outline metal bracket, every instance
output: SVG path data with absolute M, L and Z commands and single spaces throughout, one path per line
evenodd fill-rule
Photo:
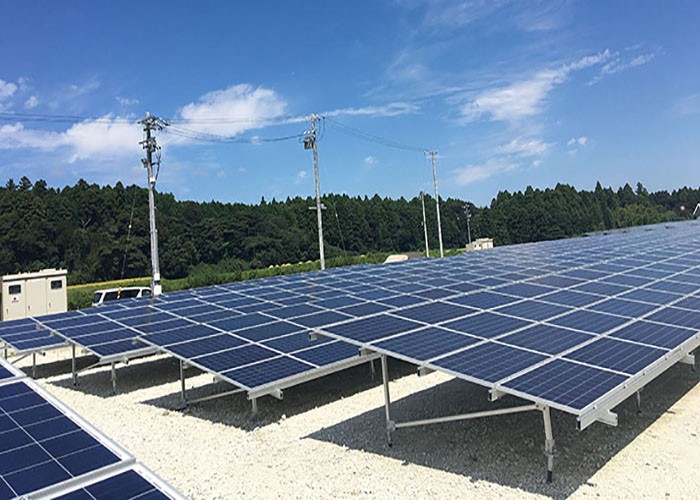
M 489 401 L 493 402 L 498 400 L 507 395 L 506 394 L 506 393 L 496 389 L 490 389 L 489 392 Z
M 696 360 L 695 359 L 695 355 L 693 354 L 687 354 L 679 360 L 680 363 L 687 364 L 692 366 L 695 367 Z
M 283 391 L 280 389 L 273 389 L 267 393 L 269 395 L 279 400 L 283 400 Z M 258 398 L 256 397 L 251 397 L 249 394 L 248 399 L 254 400 Z
M 425 376 L 430 374 L 434 372 L 436 370 L 426 367 L 422 366 L 417 368 L 417 375 L 420 376 Z
M 324 334 L 323 336 L 321 333 L 314 331 L 309 334 L 309 340 L 312 341 L 318 340 L 324 338 Z
M 360 348 L 359 351 L 359 356 L 362 357 L 374 356 L 376 355 L 375 351 L 365 348 Z
M 591 413 L 586 415 L 582 415 L 577 418 L 577 426 L 578 430 L 584 430 L 592 424 L 596 422 L 600 422 L 612 426 L 617 426 L 618 422 L 618 418 L 617 414 L 609 410 L 604 410 Z
M 615 427 L 618 425 L 618 415 L 613 412 L 608 410 L 600 415 L 597 420 L 607 425 Z

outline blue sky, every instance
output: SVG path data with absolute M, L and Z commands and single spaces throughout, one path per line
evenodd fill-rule
M 401 150 L 358 138 L 335 123 L 414 147 L 437 149 L 440 194 L 488 204 L 499 190 L 522 190 L 528 185 L 545 188 L 560 182 L 591 190 L 597 181 L 613 186 L 640 181 L 651 190 L 700 185 L 700 29 L 700 4 L 692 1 L 525 1 L 369 0 L 348 2 L 143 2 L 68 2 L 9 1 L 0 3 L 0 178 L 43 178 L 55 187 L 73 183 L 79 178 L 98 183 L 145 183 L 138 121 L 146 111 L 173 120 L 174 127 L 221 136 L 253 139 L 251 145 L 192 140 L 167 130 L 157 137 L 164 153 L 158 188 L 184 199 L 256 202 L 264 198 L 313 195 L 312 157 L 297 140 L 261 144 L 257 139 L 300 134 L 309 126 L 301 118 L 313 112 L 328 116 L 319 147 L 322 192 L 412 197 L 422 189 L 432 191 L 430 164 L 420 151 Z M 74 122 L 20 119 L 12 114 L 82 116 Z

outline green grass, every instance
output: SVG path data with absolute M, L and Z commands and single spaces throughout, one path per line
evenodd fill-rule
M 318 270 L 319 266 L 318 260 L 293 264 L 256 269 L 245 269 L 233 271 L 222 271 L 215 266 L 200 266 L 186 277 L 178 279 L 166 279 L 162 281 L 163 291 L 168 292 L 246 280 Z M 68 297 L 68 306 L 70 310 L 90 307 L 95 292 L 100 289 L 133 286 L 150 286 L 150 277 L 139 278 L 69 286 L 67 291 Z M 351 265 L 383 262 L 389 254 L 383 253 L 374 253 L 366 255 L 330 258 L 326 260 L 326 267 L 330 268 Z
M 226 283 L 318 270 L 319 266 L 318 260 L 256 269 L 225 270 L 225 266 L 209 265 L 202 265 L 195 267 L 187 277 L 178 279 L 163 279 L 162 284 L 164 292 L 169 292 Z M 150 277 L 121 280 L 68 286 L 68 306 L 70 310 L 90 307 L 95 292 L 102 289 L 132 286 L 150 286 Z M 372 253 L 366 255 L 335 257 L 326 260 L 327 268 L 361 264 L 375 264 L 384 262 L 389 253 Z M 446 249 L 444 253 L 446 257 L 458 255 L 464 252 L 463 248 Z M 432 249 L 430 253 L 431 258 L 439 258 L 439 250 Z

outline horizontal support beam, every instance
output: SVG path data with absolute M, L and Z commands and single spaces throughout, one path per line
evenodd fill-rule
M 442 417 L 405 422 L 392 422 L 392 427 L 396 429 L 401 428 L 451 422 L 495 416 L 519 413 L 530 411 L 541 411 L 541 407 L 535 404 L 531 405 L 476 412 L 465 414 Z
M 199 403 L 203 402 L 217 399 L 233 395 L 243 392 L 243 389 L 238 388 L 238 389 L 228 391 L 198 398 L 194 399 L 187 399 L 186 402 L 187 405 Z

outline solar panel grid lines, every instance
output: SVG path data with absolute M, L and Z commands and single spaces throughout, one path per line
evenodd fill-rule
M 606 298 L 604 297 L 602 297 L 601 300 L 606 300 Z M 671 258 L 672 257 L 676 254 L 671 254 Z M 600 277 L 597 278 L 600 279 Z
M 497 389 L 501 390 L 500 386 L 505 385 L 511 380 L 546 365 L 554 360 L 561 359 L 568 355 L 585 348 L 600 339 L 604 339 L 609 336 L 614 336 L 616 332 L 632 327 L 643 318 L 639 318 L 619 326 L 608 332 L 603 335 L 598 335 L 594 338 L 586 342 L 577 345 L 569 350 L 562 352 L 537 366 L 525 370 L 497 383 Z M 593 368 L 601 369 L 623 375 L 629 375 L 622 371 L 617 370 L 608 366 L 602 366 L 588 363 L 579 359 L 571 358 L 567 358 L 568 361 L 573 361 L 585 366 Z M 656 346 L 636 341 L 631 341 L 621 337 L 617 340 L 628 340 L 629 344 L 642 348 L 656 348 L 656 350 L 661 351 L 660 346 Z M 678 351 L 682 350 L 682 345 L 675 345 L 673 351 Z M 694 338 L 700 341 L 700 334 L 696 334 Z M 668 353 L 670 349 L 663 349 Z M 659 359 L 655 359 L 658 364 Z
M 253 330 L 258 327 L 254 326 L 249 328 L 231 332 L 219 328 L 220 334 L 166 345 L 155 344 L 149 341 L 149 336 L 144 336 L 143 340 L 147 343 L 159 347 L 192 365 L 205 371 L 214 372 L 223 379 L 248 391 L 259 388 L 248 380 L 256 380 L 265 384 L 275 382 L 284 383 L 286 379 L 305 371 L 323 368 L 323 366 L 304 358 L 304 352 L 314 350 L 321 352 L 321 347 L 312 345 L 289 353 L 276 348 L 268 341 L 299 333 L 299 327 L 269 338 L 263 338 L 257 341 L 251 339 L 245 330 Z M 241 345 L 218 349 L 211 349 L 200 352 L 186 351 L 187 347 L 194 348 L 194 344 L 213 340 L 217 337 L 229 336 L 240 339 Z M 276 359 L 274 366 L 276 375 L 289 375 L 277 380 L 268 372 L 259 368 L 269 365 Z M 243 355 L 246 349 L 256 349 L 255 354 Z M 290 372 L 279 373 L 281 369 L 290 370 L 291 365 L 295 368 Z M 292 323 L 276 319 L 277 324 L 290 324 Z M 222 366 L 223 357 L 227 359 Z M 276 323 L 265 323 L 264 326 Z M 255 378 L 251 379 L 251 372 Z M 353 353 L 357 354 L 356 348 Z
M 0 498 L 54 498 L 86 485 L 95 483 L 128 470 L 137 471 L 150 486 L 146 489 L 142 483 L 142 490 L 162 492 L 161 498 L 179 499 L 183 496 L 141 464 L 137 464 L 133 456 L 100 432 L 5 360 L 0 360 L 0 372 L 9 372 L 14 376 L 0 380 L 0 438 L 3 445 L 0 451 Z
M 137 354 L 143 353 L 144 345 L 138 346 L 136 342 L 136 338 L 140 333 L 131 326 L 125 324 L 111 318 L 102 313 L 97 313 L 93 315 L 95 320 L 106 320 L 109 324 L 108 329 L 90 334 L 91 333 L 83 333 L 75 336 L 71 335 L 71 329 L 53 330 L 57 335 L 89 352 L 103 360 L 113 356 L 128 356 L 130 353 Z M 118 331 L 123 331 L 134 332 L 129 338 L 122 335 L 117 335 L 101 337 L 95 337 L 95 333 L 108 333 Z M 99 338 L 106 341 L 102 342 L 92 343 L 84 342 L 90 338 L 95 339 Z M 115 351 L 108 346 L 117 344 L 121 347 Z M 92 325 L 98 324 L 99 321 L 92 321 Z M 132 342 L 124 342 L 124 340 L 129 340 Z M 115 324 L 117 328 L 112 328 Z
M 3 418 L 12 426 L 13 431 L 5 431 L 2 436 L 6 446 L 18 446 L 11 449 L 5 447 L 0 456 L 0 474 L 5 484 L 12 488 L 13 495 L 23 495 L 54 483 L 62 482 L 81 475 L 131 458 L 126 451 L 100 434 L 47 393 L 38 390 L 29 379 L 0 387 L 0 406 Z M 23 435 L 26 439 L 10 444 L 8 432 L 13 432 L 18 438 Z

